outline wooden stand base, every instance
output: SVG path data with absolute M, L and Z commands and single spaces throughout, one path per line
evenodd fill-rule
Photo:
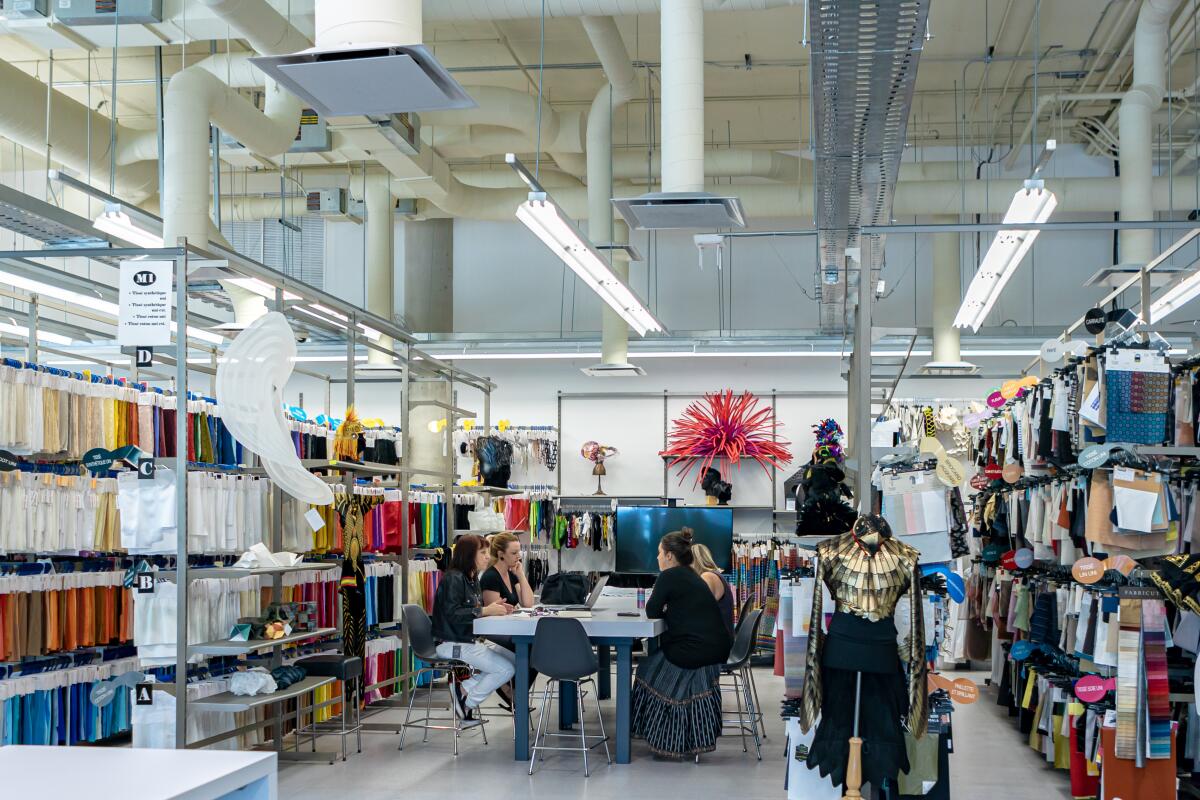
M 853 737 L 849 740 L 850 746 L 846 777 L 846 792 L 842 800 L 861 800 L 862 796 L 860 790 L 862 783 L 862 750 L 863 740 L 857 737 Z

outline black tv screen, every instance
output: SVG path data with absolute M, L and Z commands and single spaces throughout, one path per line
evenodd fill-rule
M 720 507 L 692 508 L 618 506 L 616 513 L 616 573 L 653 574 L 658 572 L 657 553 L 659 540 L 666 534 L 687 527 L 694 531 L 694 542 L 706 545 L 712 552 L 717 565 L 725 572 L 730 571 L 733 534 L 733 509 Z

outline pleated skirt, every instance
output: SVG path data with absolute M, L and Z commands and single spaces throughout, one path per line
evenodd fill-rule
M 719 686 L 720 666 L 714 665 L 693 669 L 682 668 L 670 663 L 661 650 L 640 661 L 632 694 L 632 733 L 646 740 L 652 751 L 660 757 L 682 759 L 714 750 L 722 728 L 721 701 Z

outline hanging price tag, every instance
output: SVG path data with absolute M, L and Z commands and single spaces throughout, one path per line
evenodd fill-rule
M 1023 476 L 1023 469 L 1018 463 L 1007 463 L 1002 470 L 1002 477 L 1008 484 L 1014 484 Z
M 1096 583 L 1101 580 L 1104 574 L 1105 570 L 1104 564 L 1097 559 L 1090 557 L 1087 557 L 1077 560 L 1072 568 L 1072 574 L 1076 581 L 1088 585 Z
M 980 473 L 973 476 L 970 481 L 971 488 L 980 491 L 986 489 L 990 481 L 986 475 Z
M 1014 380 L 1011 380 L 1004 383 L 1000 389 L 1000 393 L 1006 400 L 1010 400 L 1016 397 L 1021 388 L 1018 381 Z
M 938 479 L 945 485 L 952 488 L 961 486 L 965 478 L 965 469 L 963 465 L 959 460 L 946 456 L 939 458 L 938 464 L 935 473 Z
M 999 391 L 996 391 L 989 395 L 987 399 L 987 403 L 990 408 L 997 409 L 1003 407 L 1007 401 Z
M 1087 675 L 1076 682 L 1074 686 L 1076 697 L 1087 703 L 1101 702 L 1110 690 L 1115 690 L 1116 686 L 1115 679 L 1106 680 L 1096 675 Z

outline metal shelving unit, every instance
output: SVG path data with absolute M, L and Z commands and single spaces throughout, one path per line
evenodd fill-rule
M 319 639 L 337 632 L 338 628 L 321 628 L 316 630 L 296 633 L 277 639 L 267 639 L 251 640 L 243 642 L 227 640 L 220 640 L 189 646 L 189 652 L 193 654 L 213 656 L 228 656 L 245 655 L 287 645 Z

